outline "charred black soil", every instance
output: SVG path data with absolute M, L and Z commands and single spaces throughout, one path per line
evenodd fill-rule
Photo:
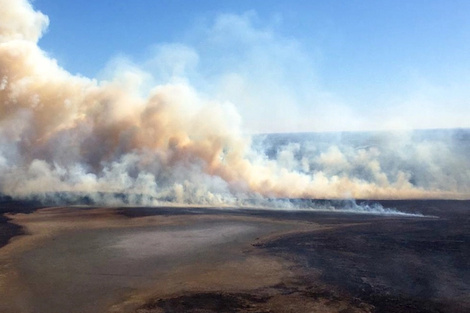
M 323 283 L 373 306 L 375 312 L 470 312 L 470 201 L 384 201 L 383 206 L 392 206 L 402 211 L 416 211 L 437 216 L 437 218 L 379 218 L 373 219 L 342 216 L 335 219 L 337 227 L 327 230 L 291 235 L 258 245 L 266 250 L 297 262 L 305 273 L 304 282 L 307 286 L 315 279 L 307 275 L 313 270 L 321 271 L 320 278 Z M 326 222 L 328 218 L 323 217 L 316 220 Z
M 20 226 L 10 223 L 8 218 L 2 214 L 9 213 L 29 213 L 41 207 L 40 203 L 36 201 L 29 201 L 15 200 L 7 196 L 0 195 L 0 248 L 7 244 L 12 237 L 24 234 L 23 230 Z
M 200 293 L 186 294 L 165 299 L 155 299 L 138 312 L 351 312 L 470 312 L 470 201 L 407 200 L 403 201 L 380 201 L 384 207 L 393 207 L 403 212 L 420 213 L 434 217 L 399 217 L 319 212 L 278 212 L 258 210 L 238 211 L 234 213 L 281 219 L 310 221 L 330 227 L 308 232 L 286 235 L 273 240 L 257 242 L 252 245 L 273 255 L 280 256 L 294 263 L 294 270 L 299 274 L 296 280 L 254 291 L 248 294 L 232 293 Z M 140 214 L 150 214 L 152 210 L 142 210 Z M 219 214 L 229 214 L 227 210 Z
M 266 302 L 266 298 L 258 297 L 250 294 L 240 293 L 197 293 L 189 295 L 184 295 L 167 299 L 158 299 L 148 303 L 140 310 L 154 310 L 159 307 L 164 312 L 186 313 L 187 312 L 214 312 L 227 313 L 246 312 L 254 306 L 250 303 L 262 303 Z

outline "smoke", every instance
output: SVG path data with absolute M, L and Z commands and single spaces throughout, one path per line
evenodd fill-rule
M 202 204 L 238 204 L 270 198 L 350 198 L 377 199 L 406 198 L 470 198 L 470 169 L 467 150 L 458 152 L 451 142 L 412 138 L 408 135 L 382 139 L 378 145 L 359 147 L 352 142 L 331 140 L 327 143 L 308 140 L 287 143 L 260 137 L 252 138 L 244 133 L 241 118 L 234 104 L 218 100 L 200 92 L 183 76 L 188 65 L 164 49 L 163 58 L 151 61 L 162 66 L 162 62 L 176 58 L 178 79 L 164 79 L 165 75 L 156 78 L 130 62 L 119 62 L 120 68 L 112 67 L 113 78 L 97 80 L 70 74 L 36 45 L 48 24 L 48 18 L 32 8 L 27 0 L 0 0 L 0 134 L 0 193 L 18 197 L 65 192 L 84 194 L 109 202 L 121 201 L 112 194 L 126 194 L 126 202 L 148 204 L 167 202 Z M 197 63 L 197 55 L 184 47 L 177 47 L 181 54 Z
M 431 130 L 427 131 L 395 132 L 337 133 L 282 135 L 271 135 L 257 138 L 256 146 L 261 150 L 267 151 L 269 158 L 287 170 L 313 176 L 312 181 L 318 183 L 316 191 L 323 192 L 324 198 L 349 197 L 367 199 L 401 199 L 440 198 L 459 199 L 468 198 L 470 187 L 469 179 L 470 175 L 468 168 L 470 161 L 467 156 L 470 151 L 470 132 L 466 130 Z

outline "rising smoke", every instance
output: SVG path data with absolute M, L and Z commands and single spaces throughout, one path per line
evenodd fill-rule
M 126 202 L 151 203 L 167 202 L 201 204 L 242 204 L 247 200 L 273 198 L 359 198 L 366 199 L 417 198 L 470 198 L 470 163 L 467 152 L 458 150 L 453 142 L 442 140 L 436 141 L 404 135 L 374 137 L 379 143 L 363 145 L 335 139 L 318 143 L 314 140 L 283 142 L 278 137 L 252 138 L 243 134 L 241 119 L 233 104 L 215 101 L 201 95 L 190 83 L 183 81 L 156 85 L 144 96 L 138 89 L 146 74 L 137 71 L 122 73 L 113 79 L 100 81 L 70 74 L 38 47 L 37 43 L 48 24 L 48 17 L 33 9 L 27 0 L 0 0 L 0 193 L 21 197 L 62 192 L 68 192 L 111 197 L 107 201 L 121 201 L 111 195 L 118 193 L 127 195 Z

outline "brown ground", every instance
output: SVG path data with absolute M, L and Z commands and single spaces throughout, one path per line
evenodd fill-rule
M 15 238 L 0 250 L 0 293 L 6 301 L 0 302 L 0 312 L 166 312 L 371 312 L 470 312 L 470 201 L 384 201 L 385 206 L 437 216 L 433 218 L 390 217 L 339 213 L 286 212 L 257 210 L 186 208 L 85 209 L 73 208 L 48 208 L 29 214 L 7 215 L 17 224 L 22 226 L 29 235 Z

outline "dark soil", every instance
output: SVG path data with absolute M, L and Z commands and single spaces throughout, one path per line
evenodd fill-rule
M 195 293 L 197 294 L 185 295 L 168 299 L 159 299 L 149 303 L 141 309 L 141 311 L 145 310 L 150 311 L 156 308 L 161 308 L 166 313 L 216 313 L 226 313 L 247 312 L 251 307 L 250 302 L 261 303 L 266 302 L 266 299 L 248 294 L 238 293 Z
M 348 218 L 340 218 L 345 225 L 333 229 L 288 236 L 260 245 L 271 252 L 296 261 L 307 273 L 314 269 L 321 271 L 321 280 L 335 289 L 346 292 L 350 295 L 374 306 L 376 312 L 470 312 L 470 222 L 470 201 L 394 201 L 393 206 L 404 211 L 412 209 L 439 216 L 439 218 L 391 218 L 359 221 L 356 217 L 349 220 L 355 225 L 347 225 Z M 306 274 L 305 284 L 309 284 L 309 278 Z
M 291 234 L 271 241 L 253 243 L 256 247 L 294 262 L 294 268 L 299 274 L 298 280 L 246 294 L 228 293 L 223 292 L 186 294 L 167 299 L 157 299 L 147 305 L 142 312 L 207 312 L 290 312 L 288 308 L 294 305 L 306 308 L 313 302 L 320 302 L 331 306 L 331 312 L 390 312 L 405 313 L 443 312 L 456 313 L 470 312 L 470 201 L 407 200 L 403 201 L 379 201 L 384 207 L 395 208 L 403 212 L 420 213 L 435 217 L 400 217 L 320 212 L 298 212 L 251 210 L 224 210 L 200 209 L 199 214 L 221 214 L 257 216 L 274 219 L 310 221 L 331 227 L 308 233 Z M 141 208 L 125 215 L 172 214 L 167 210 Z M 283 305 L 273 308 L 269 303 L 274 298 Z M 342 304 L 345 309 L 338 309 L 338 303 Z M 182 210 L 181 214 L 193 214 Z
M 41 207 L 39 203 L 35 201 L 31 201 L 15 200 L 10 197 L 0 195 L 0 248 L 7 244 L 12 237 L 24 234 L 23 230 L 20 226 L 10 223 L 8 218 L 2 214 L 9 213 L 30 213 L 37 209 Z

